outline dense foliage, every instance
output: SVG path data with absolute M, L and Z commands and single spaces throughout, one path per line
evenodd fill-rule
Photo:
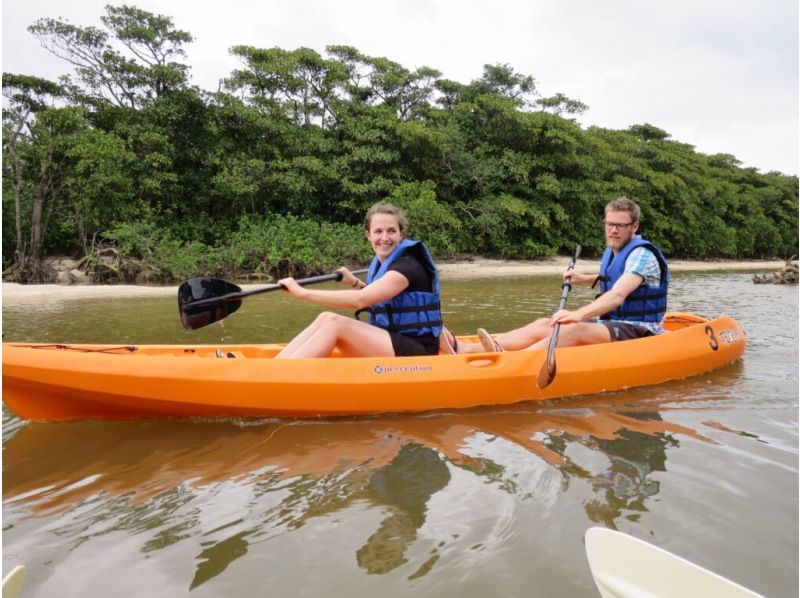
M 213 93 L 190 85 L 183 47 L 192 36 L 175 28 L 171 19 L 128 6 L 107 7 L 101 28 L 75 26 L 61 20 L 41 19 L 28 28 L 46 48 L 75 65 L 75 74 L 56 83 L 24 75 L 4 73 L 3 152 L 3 265 L 8 276 L 24 282 L 47 279 L 44 256 L 61 253 L 91 256 L 109 248 L 166 281 L 208 271 L 240 276 L 255 272 L 308 274 L 343 264 L 361 265 L 371 256 L 360 227 L 364 212 L 374 202 L 387 199 L 408 209 L 415 237 L 425 240 L 439 258 L 471 252 L 510 258 L 532 258 L 570 252 L 579 241 L 594 256 L 604 248 L 600 225 L 604 203 L 621 194 L 636 199 L 643 207 L 643 231 L 670 256 L 702 258 L 788 256 L 798 247 L 798 177 L 744 167 L 731 155 L 703 155 L 649 123 L 620 130 L 581 127 L 573 118 L 587 107 L 561 94 L 542 98 L 532 77 L 518 74 L 508 65 L 486 65 L 482 77 L 467 84 L 447 80 L 429 66 L 411 70 L 387 58 L 365 56 L 353 47 L 329 46 L 324 56 L 311 49 L 232 47 L 241 64 Z

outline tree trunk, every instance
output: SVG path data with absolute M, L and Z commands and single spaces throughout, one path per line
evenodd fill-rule
M 31 111 L 27 111 L 19 120 L 16 129 L 8 139 L 8 151 L 14 167 L 14 188 L 15 210 L 16 240 L 16 255 L 24 255 L 25 251 L 25 246 L 22 234 L 20 197 L 22 185 L 22 164 L 16 152 L 16 142 Z
M 51 282 L 53 278 L 53 272 L 43 262 L 43 247 L 45 238 L 46 226 L 44 219 L 45 210 L 52 193 L 50 175 L 46 166 L 42 171 L 40 179 L 34 190 L 33 207 L 31 217 L 30 253 L 22 252 L 17 252 L 15 264 L 10 268 L 8 273 L 15 282 L 33 284 Z
M 46 172 L 42 176 L 42 181 L 37 185 L 33 208 L 31 234 L 31 254 L 27 252 L 26 242 L 22 230 L 21 198 L 23 181 L 22 164 L 16 152 L 16 143 L 27 120 L 29 111 L 18 120 L 16 129 L 9 137 L 7 145 L 10 157 L 13 163 L 16 239 L 14 263 L 7 272 L 15 282 L 26 283 L 34 283 L 49 282 L 52 278 L 52 274 L 49 268 L 42 263 L 42 256 L 44 237 L 42 225 L 42 212 L 48 196 L 47 189 L 49 185 L 46 179 Z
M 43 213 L 47 197 L 46 188 L 46 184 L 40 182 L 36 187 L 31 218 L 31 249 L 27 267 L 29 283 L 37 283 L 48 282 L 50 278 L 49 274 L 44 267 L 42 263 L 42 257 L 44 237 L 43 224 Z

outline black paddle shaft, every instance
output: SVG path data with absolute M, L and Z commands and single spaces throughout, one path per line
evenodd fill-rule
M 556 371 L 555 351 L 560 327 L 560 323 L 556 321 L 548 348 L 547 358 L 545 365 L 539 376 L 539 387 L 543 388 L 549 385 L 555 377 Z M 565 309 L 569 293 L 572 287 L 571 276 L 566 278 L 562 285 L 562 292 L 559 304 L 558 311 Z M 573 270 L 581 252 L 581 246 L 577 245 L 575 253 L 568 266 L 567 270 Z
M 562 293 L 558 309 L 559 311 L 565 309 L 569 292 L 572 290 L 571 275 L 562 283 Z M 574 256 L 569 263 L 567 270 L 573 270 L 580 255 L 582 247 L 578 245 Z M 556 323 L 555 327 L 559 327 L 559 323 Z
M 255 295 L 280 290 L 284 288 L 281 284 L 275 284 L 247 291 L 243 291 L 239 286 L 218 278 L 208 277 L 199 277 L 188 280 L 181 284 L 178 290 L 178 301 L 181 319 L 184 327 L 191 330 L 197 329 L 227 317 L 239 309 L 242 299 Z M 330 274 L 296 280 L 299 285 L 305 286 L 330 281 L 338 281 L 342 279 L 342 272 L 335 272 Z M 366 273 L 368 269 L 362 269 L 351 272 L 356 276 Z

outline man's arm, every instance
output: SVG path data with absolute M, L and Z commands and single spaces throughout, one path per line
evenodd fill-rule
M 621 276 L 610 290 L 585 306 L 575 311 L 561 310 L 555 313 L 551 319 L 551 326 L 558 322 L 563 324 L 583 321 L 606 314 L 620 306 L 630 294 L 642 284 L 644 278 L 638 274 L 628 273 Z
M 597 278 L 599 274 L 585 274 L 579 273 L 573 270 L 566 270 L 562 275 L 562 277 L 565 281 L 568 276 L 571 278 L 571 282 L 577 284 L 593 284 Z

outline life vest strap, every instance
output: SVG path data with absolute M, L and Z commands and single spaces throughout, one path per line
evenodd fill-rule
M 654 288 L 640 287 L 633 292 L 628 298 L 630 300 L 642 300 L 661 299 L 667 297 L 667 292 L 659 288 Z
M 441 309 L 439 303 L 425 305 L 421 306 L 393 307 L 387 306 L 377 306 L 366 309 L 373 314 L 384 313 L 423 313 L 429 311 Z
M 598 319 L 605 320 L 618 319 L 622 320 L 626 319 L 637 318 L 643 316 L 658 314 L 663 314 L 664 310 L 660 308 L 652 308 L 650 309 L 631 311 L 626 311 L 622 312 L 618 309 L 603 315 Z

